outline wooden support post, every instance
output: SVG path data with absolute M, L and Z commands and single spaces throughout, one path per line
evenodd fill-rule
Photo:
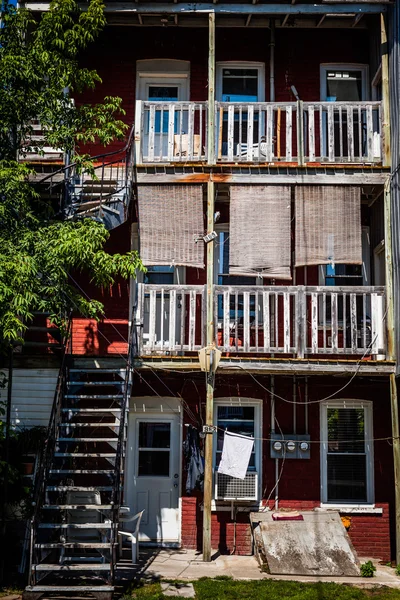
M 390 166 L 390 112 L 389 89 L 389 63 L 388 48 L 387 35 L 386 16 L 382 12 L 380 16 L 381 30 L 381 56 L 382 78 L 382 110 L 383 114 L 382 127 L 382 156 L 383 166 Z
M 390 374 L 390 381 L 391 410 L 392 420 L 393 451 L 394 469 L 395 502 L 395 519 L 396 541 L 396 564 L 400 565 L 400 455 L 399 422 L 398 401 L 397 394 L 396 379 L 395 374 Z
M 386 302 L 386 329 L 387 345 L 386 358 L 391 361 L 395 358 L 394 335 L 394 316 L 393 293 L 392 251 L 391 228 L 391 205 L 390 182 L 389 176 L 384 185 L 384 221 L 385 243 L 385 280 Z
M 297 102 L 297 148 L 298 166 L 304 166 L 304 142 L 303 129 L 304 125 L 303 120 L 303 101 L 299 100 Z
M 213 434 L 207 433 L 205 441 L 204 491 L 203 508 L 203 562 L 211 562 L 211 511 L 213 474 L 212 470 L 213 460 Z M 214 341 L 214 284 L 213 280 L 214 270 L 214 242 L 209 242 L 207 246 L 207 317 L 206 342 L 207 346 L 211 345 Z M 214 373 L 207 373 L 206 419 L 206 425 L 213 425 Z M 214 182 L 209 181 L 207 185 L 207 232 L 212 232 L 214 225 Z
M 208 67 L 208 122 L 207 153 L 208 164 L 212 165 L 215 164 L 215 117 L 216 113 L 215 106 L 215 12 L 211 12 L 209 15 L 209 44 Z

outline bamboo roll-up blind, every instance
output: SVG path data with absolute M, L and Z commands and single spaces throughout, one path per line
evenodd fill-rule
M 291 192 L 289 186 L 233 185 L 230 189 L 230 242 L 229 273 L 234 275 L 255 276 L 261 276 L 265 278 L 291 279 L 290 258 L 291 260 Z
M 296 186 L 295 195 L 296 238 L 295 247 L 295 261 L 296 267 L 301 266 L 328 264 L 362 264 L 361 207 L 361 193 L 360 188 L 351 186 L 335 186 Z
M 201 238 L 204 234 L 203 211 L 203 190 L 202 185 L 138 185 L 140 255 L 144 265 L 171 265 L 204 268 L 204 243 Z

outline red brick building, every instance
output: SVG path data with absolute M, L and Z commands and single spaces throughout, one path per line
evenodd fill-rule
M 76 101 L 98 102 L 106 95 L 120 95 L 127 124 L 134 130 L 134 191 L 129 210 L 111 231 L 109 250 L 119 252 L 138 248 L 148 271 L 132 283 L 118 282 L 110 290 L 95 291 L 85 280 L 79 282 L 87 294 L 104 302 L 106 318 L 98 323 L 74 316 L 72 328 L 72 369 L 88 375 L 97 369 L 97 383 L 108 368 L 124 370 L 129 338 L 133 340 L 133 374 L 129 404 L 123 502 L 133 514 L 145 509 L 140 529 L 140 542 L 201 550 L 203 538 L 203 490 L 186 482 L 191 469 L 182 447 L 190 428 L 199 435 L 199 451 L 204 452 L 206 413 L 206 374 L 200 370 L 198 351 L 211 343 L 222 353 L 213 384 L 213 461 L 211 546 L 223 553 L 252 554 L 253 548 L 249 512 L 284 509 L 335 511 L 351 518 L 348 532 L 358 554 L 388 561 L 395 555 L 395 509 L 391 409 L 394 371 L 390 226 L 387 215 L 390 161 L 386 79 L 387 62 L 382 43 L 385 6 L 377 3 L 268 4 L 205 5 L 204 12 L 189 5 L 108 2 L 108 25 L 81 63 L 98 71 L 103 83 Z M 245 480 L 217 475 L 225 430 L 254 437 L 254 445 Z M 81 149 L 93 155 L 116 151 L 119 162 L 124 161 L 123 144 Z M 103 177 L 113 178 L 108 162 Z M 211 242 L 202 238 L 215 230 Z

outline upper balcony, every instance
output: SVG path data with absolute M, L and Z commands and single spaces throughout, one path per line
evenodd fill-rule
M 352 102 L 264 102 L 244 103 L 216 102 L 213 111 L 213 119 L 215 130 L 214 140 L 209 140 L 208 127 L 209 118 L 207 102 L 182 102 L 136 101 L 135 137 L 137 162 L 144 165 L 165 164 L 213 164 L 228 165 L 255 164 L 304 166 L 333 165 L 359 165 L 382 166 L 383 146 L 382 123 L 382 103 L 378 101 Z M 215 157 L 211 162 L 207 159 L 210 155 Z M 207 145 L 211 143 L 211 154 Z

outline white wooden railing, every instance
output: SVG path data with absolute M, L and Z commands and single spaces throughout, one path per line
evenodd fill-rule
M 382 160 L 382 117 L 381 102 L 300 102 L 244 103 L 215 102 L 215 155 L 217 163 L 294 163 L 301 166 L 309 164 L 380 164 Z M 207 148 L 207 102 L 153 102 L 137 101 L 135 122 L 136 152 L 138 163 L 199 162 L 206 162 Z
M 380 163 L 382 159 L 382 123 L 381 102 L 308 102 L 302 104 L 304 134 L 304 147 L 303 158 L 305 162 L 352 163 Z
M 159 353 L 163 354 L 197 350 L 204 346 L 205 342 L 204 332 L 205 314 L 204 286 L 138 284 L 137 303 L 135 318 L 137 326 L 137 344 L 140 354 Z
M 136 105 L 135 128 L 135 138 L 137 145 L 137 158 L 139 163 L 186 162 L 192 162 L 205 161 L 206 157 L 207 137 L 206 133 L 207 113 L 207 102 L 172 102 L 168 103 L 159 101 L 137 101 Z
M 319 355 L 331 355 L 384 356 L 386 352 L 386 338 L 385 287 L 359 287 L 249 286 L 215 286 L 214 321 L 216 330 L 215 343 L 223 352 L 272 355 L 279 354 L 293 355 L 298 358 Z M 205 343 L 205 303 L 206 295 L 204 286 L 170 286 L 139 284 L 136 317 L 138 354 L 167 354 L 199 350 Z

